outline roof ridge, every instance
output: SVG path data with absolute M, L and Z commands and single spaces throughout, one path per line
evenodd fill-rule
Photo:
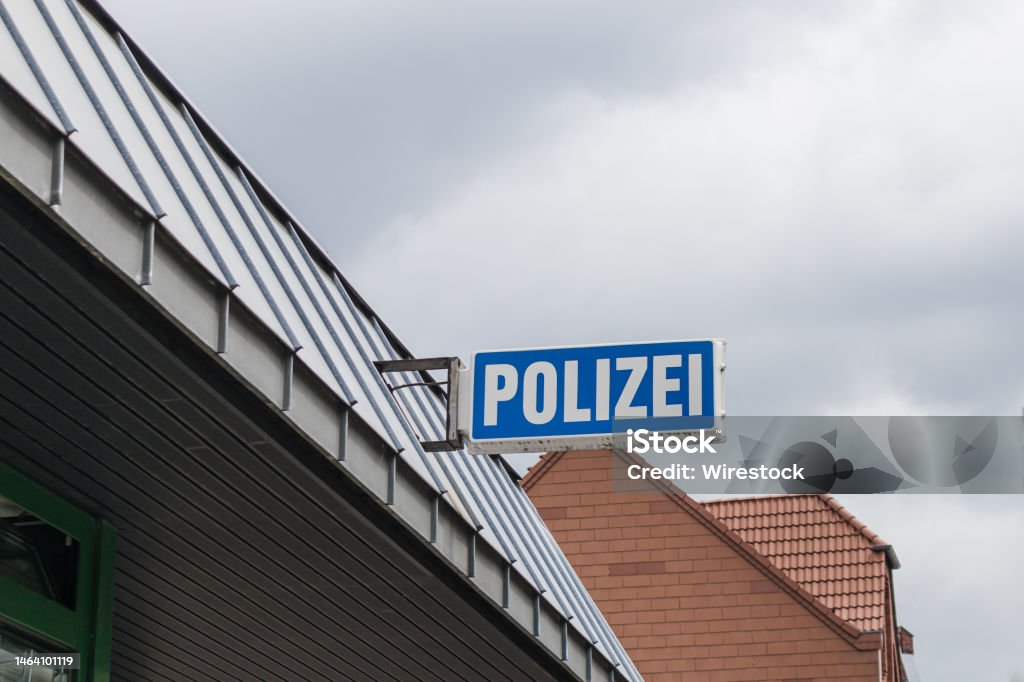
M 701 504 L 718 504 L 769 499 L 784 498 L 788 499 L 806 497 L 819 497 L 825 493 L 771 493 L 769 494 L 756 494 L 740 495 L 704 500 L 695 501 Z
M 872 544 L 873 548 L 877 546 L 889 546 L 889 543 L 882 539 L 878 534 L 871 530 L 851 512 L 845 508 L 842 504 L 831 495 L 826 493 L 821 496 L 823 501 L 841 517 L 845 521 L 852 526 L 864 537 Z

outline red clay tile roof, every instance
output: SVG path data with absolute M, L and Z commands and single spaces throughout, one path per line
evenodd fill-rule
M 861 630 L 882 630 L 884 623 L 887 566 L 885 553 L 872 548 L 887 544 L 830 496 L 813 494 L 737 498 L 702 502 L 704 506 L 730 529 L 755 547 L 761 554 L 842 618 Z

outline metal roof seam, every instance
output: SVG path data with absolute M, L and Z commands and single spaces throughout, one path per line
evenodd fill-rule
M 75 131 L 75 127 L 46 76 L 27 43 L 24 39 L 4 4 L 3 0 L 0 0 L 0 17 L 19 50 L 54 112 L 64 129 L 64 134 L 70 134 Z
M 604 635 L 605 641 L 595 641 L 596 646 L 604 646 L 607 650 L 604 655 L 610 660 L 617 659 L 621 662 L 632 666 L 632 661 L 610 626 L 604 618 L 596 604 L 586 591 L 582 583 L 558 546 L 546 524 L 542 524 L 539 531 L 542 535 L 546 535 L 558 563 L 562 563 L 562 569 L 567 571 L 568 581 L 579 594 L 579 598 L 585 606 L 587 616 L 592 618 L 598 631 Z M 518 497 L 525 497 L 528 503 L 529 497 L 516 482 L 509 480 L 507 484 L 519 490 L 517 494 L 513 489 L 513 494 Z M 634 670 L 634 677 L 639 679 L 639 672 Z
M 302 257 L 304 263 L 334 311 L 339 321 L 352 341 L 366 366 L 361 366 L 351 356 L 309 284 L 304 271 L 300 270 L 299 264 L 295 262 L 282 241 L 278 241 L 281 249 L 322 320 L 355 376 L 363 391 L 394 443 L 399 444 L 400 440 L 362 373 L 369 372 L 379 377 L 340 308 L 329 295 L 320 275 L 292 225 L 286 222 L 285 226 L 296 249 Z M 418 440 L 412 438 L 414 448 L 422 454 Z M 442 487 L 436 478 L 433 482 L 439 493 Z M 246 179 L 245 185 L 248 191 L 252 187 Z M 277 241 L 281 237 L 274 231 L 273 236 Z M 386 389 L 381 388 L 383 394 L 387 395 Z M 399 449 L 397 444 L 395 449 L 404 450 L 404 445 Z
M 566 601 L 564 612 L 575 621 L 574 625 L 593 643 L 601 641 L 601 634 L 593 632 L 586 608 L 573 589 L 573 581 L 564 574 L 537 526 L 513 491 L 507 487 L 511 481 L 502 469 L 497 475 L 495 485 L 500 495 L 506 499 L 523 525 L 540 554 L 540 563 L 550 565 L 559 589 Z M 487 468 L 493 477 L 495 468 L 500 468 L 499 464 L 487 455 L 468 455 L 471 457 L 486 458 L 488 462 Z
M 480 523 L 474 510 L 475 504 L 470 504 L 463 489 L 465 484 L 458 475 L 453 475 L 453 467 L 449 462 L 449 455 L 459 456 L 462 451 L 433 453 L 432 458 L 440 466 L 446 477 L 451 483 L 451 488 L 455 493 L 461 506 L 471 518 L 478 529 L 484 529 L 484 524 Z M 409 387 L 408 392 L 412 393 L 414 399 L 422 412 L 424 420 L 431 425 L 430 431 L 433 437 L 439 439 L 443 435 L 439 426 L 429 418 L 429 413 L 424 407 L 419 392 L 422 387 Z M 398 374 L 405 383 L 413 383 L 417 379 L 411 373 L 403 372 Z M 407 405 L 409 412 L 415 414 L 407 397 L 399 394 L 400 399 Z M 503 549 L 508 554 L 507 559 L 515 562 L 514 556 Z
M 298 351 L 303 347 L 276 300 L 271 294 L 266 283 L 247 250 L 241 242 L 234 229 L 218 202 L 213 195 L 212 191 L 192 157 L 183 146 L 178 150 L 189 167 L 196 181 L 222 226 L 235 248 L 264 299 L 270 308 L 284 333 L 293 353 Z
M 563 576 L 557 569 L 555 564 L 550 561 L 543 544 L 537 541 L 536 529 L 529 519 L 507 494 L 502 481 L 510 481 L 498 464 L 488 456 L 478 455 L 467 455 L 469 463 L 476 463 L 491 490 L 495 492 L 500 505 L 510 518 L 518 536 L 529 540 L 526 544 L 529 556 L 541 569 L 550 588 L 549 601 L 553 598 L 561 611 L 568 617 L 575 618 L 579 613 L 578 604 L 574 604 Z M 588 637 L 592 637 L 591 633 L 586 633 Z
M 439 403 L 437 394 L 423 386 L 417 386 L 410 389 L 423 414 L 424 418 L 431 426 L 433 436 L 439 439 L 443 438 L 443 430 L 440 424 L 445 421 L 446 417 Z M 438 462 L 443 466 L 447 477 L 453 478 L 448 468 L 446 453 L 441 452 L 434 455 Z M 398 373 L 406 383 L 413 384 L 420 378 L 411 372 Z M 465 497 L 458 486 L 453 486 L 457 490 L 463 505 L 472 513 L 473 507 L 467 504 Z M 456 456 L 467 456 L 465 452 L 460 450 L 452 453 Z M 424 391 L 432 398 L 427 401 L 423 396 Z M 386 338 L 383 331 L 378 328 L 382 339 Z M 435 419 L 429 419 L 432 411 Z M 508 560 L 515 562 L 511 554 Z
M 260 292 L 271 309 L 282 328 L 294 352 L 298 352 L 302 346 L 277 302 L 270 293 L 266 283 L 245 247 L 241 241 L 219 203 L 214 196 L 212 190 L 197 165 L 194 158 L 184 147 L 184 143 L 177 135 L 172 135 L 176 143 L 181 142 L 179 150 L 205 197 L 256 284 Z M 197 137 L 196 142 L 203 149 L 201 138 Z M 197 132 L 193 126 L 189 126 L 195 136 Z M 189 120 L 186 114 L 185 119 L 188 126 Z M 211 158 L 211 165 L 215 165 Z
M 98 0 L 81 0 L 82 4 L 90 6 L 90 12 L 98 12 L 103 23 L 113 27 L 112 32 L 125 43 L 124 48 L 130 52 L 135 63 L 135 50 L 146 63 L 146 68 L 153 72 L 155 78 L 173 98 L 190 107 L 198 119 L 197 124 L 211 132 L 216 145 L 225 151 L 233 165 L 243 168 L 251 179 L 256 193 L 265 195 L 278 213 L 282 215 L 284 221 L 291 222 L 299 232 L 302 240 L 310 245 L 309 250 L 315 253 L 316 257 L 326 263 L 333 276 L 342 283 L 338 285 L 346 290 L 359 307 L 380 326 L 385 338 L 399 351 L 398 355 L 404 358 L 414 358 L 413 354 L 384 320 L 379 316 L 365 299 L 336 267 L 326 251 L 303 225 L 301 221 L 288 210 L 277 196 L 259 176 L 240 156 L 217 129 L 184 94 L 168 75 L 128 36 L 124 35 L 118 24 L 100 4 Z
M 478 462 L 482 461 L 475 456 L 469 455 L 463 451 L 459 451 L 456 455 L 469 460 L 460 460 L 460 464 L 467 462 Z M 443 420 L 444 416 L 436 399 L 429 401 L 434 408 L 435 415 L 439 420 Z M 491 474 L 495 473 L 489 467 L 495 463 L 489 457 L 487 466 L 481 465 L 481 469 L 487 473 Z M 525 565 L 529 568 L 532 561 L 537 560 L 532 556 L 532 552 L 521 554 L 527 561 Z M 558 607 L 565 612 L 565 615 L 572 616 L 571 610 L 563 604 Z M 439 433 L 440 428 L 437 421 L 432 422 Z M 539 566 L 544 566 L 544 560 L 537 561 Z M 422 398 L 417 391 L 416 398 L 422 402 Z M 412 377 L 406 375 L 406 381 L 413 381 Z M 555 582 L 550 580 L 550 576 L 545 575 L 551 585 Z M 501 534 L 495 533 L 499 540 L 502 540 Z M 523 525 L 529 529 L 529 523 L 524 522 Z M 499 479 L 507 479 L 507 476 L 499 476 Z M 535 574 L 531 571 L 531 575 L 536 580 Z M 514 533 L 509 537 L 517 537 Z M 565 589 L 563 585 L 558 589 Z M 592 636 L 588 633 L 586 633 L 588 637 Z M 470 463 L 465 465 L 471 467 Z M 502 528 L 503 532 L 506 529 Z M 490 479 L 488 481 L 490 485 Z
M 487 525 L 479 521 L 478 510 L 480 506 L 480 501 L 473 486 L 469 484 L 461 470 L 460 464 L 457 458 L 466 456 L 463 451 L 433 453 L 434 457 L 441 467 L 450 481 L 462 506 L 473 519 L 477 519 L 476 523 L 479 529 L 484 529 Z M 490 524 L 489 529 L 497 538 L 506 557 L 511 563 L 515 563 L 523 555 L 510 549 L 503 535 L 498 533 L 494 525 Z M 400 374 L 404 382 L 413 383 L 418 378 L 411 373 L 405 372 Z M 441 433 L 440 429 L 435 423 L 434 428 L 434 436 L 439 437 Z M 415 396 L 422 387 L 410 389 Z M 424 413 L 429 416 L 429 411 Z
M 438 418 L 430 406 L 435 396 L 430 386 L 413 386 L 409 390 L 415 404 L 423 418 L 424 422 L 432 426 L 432 435 L 439 440 L 444 438 L 443 429 L 437 419 L 444 420 L 443 416 Z M 448 460 L 452 458 L 464 457 L 466 452 L 459 450 L 432 453 L 434 459 L 443 469 L 447 477 L 452 478 L 455 470 L 454 477 L 458 483 L 453 484 L 453 488 L 457 493 L 456 497 L 460 504 L 465 508 L 467 513 L 475 514 L 474 507 L 466 497 L 466 493 L 463 489 L 468 487 L 465 481 L 461 479 L 461 475 L 454 466 L 449 464 Z M 400 375 L 405 382 L 414 383 L 422 377 L 417 373 L 405 372 Z M 518 559 L 511 555 L 508 560 L 513 563 Z
M 275 261 L 270 255 L 265 241 L 248 219 L 239 204 L 239 210 L 247 224 L 252 230 L 253 237 L 269 263 L 282 288 L 302 322 L 339 386 L 346 401 L 351 405 L 355 405 L 357 400 L 327 350 L 326 346 L 303 308 L 291 286 L 286 280 Z M 274 225 L 255 195 L 244 172 L 238 167 L 236 173 L 243 187 L 278 247 L 290 262 L 291 257 L 283 245 Z M 309 291 L 294 264 L 290 263 L 293 272 L 305 290 L 307 296 L 321 315 L 321 319 L 329 333 L 335 336 L 334 341 L 358 380 L 359 376 L 347 355 L 342 344 L 337 339 L 330 324 L 324 319 L 323 311 L 319 309 L 319 304 Z M 396 450 L 400 450 L 401 446 L 392 432 L 388 431 L 389 440 Z M 224 184 L 233 198 L 238 199 L 228 186 L 225 177 Z M 381 420 L 386 432 L 388 428 L 387 420 Z
M 528 532 L 523 532 L 526 526 L 517 514 L 511 512 L 504 498 L 495 487 L 489 466 L 480 462 L 480 457 L 475 455 L 463 455 L 461 461 L 482 491 L 490 490 L 492 499 L 496 500 L 502 513 L 494 515 L 499 520 L 497 526 L 519 547 L 524 558 L 523 564 L 534 578 L 542 595 L 547 595 L 546 601 L 553 603 L 559 612 L 568 617 L 572 613 L 559 586 L 544 562 L 540 560 L 535 548 L 527 539 Z M 543 580 L 537 579 L 538 572 Z
M 444 466 L 448 479 L 454 484 L 458 482 L 463 484 L 473 502 L 472 506 L 467 506 L 467 510 L 473 510 L 474 514 L 483 514 L 485 523 L 478 523 L 478 529 L 489 528 L 499 543 L 510 563 L 515 563 L 514 557 L 524 557 L 522 565 L 527 571 L 526 577 L 531 586 L 541 595 L 545 590 L 542 583 L 538 578 L 531 561 L 525 559 L 528 555 L 516 541 L 514 534 L 509 534 L 498 516 L 492 516 L 486 506 L 481 503 L 477 488 L 482 493 L 484 489 L 479 479 L 471 468 L 467 468 L 466 464 L 461 458 L 451 461 L 442 453 L 438 453 L 438 460 Z M 393 349 L 388 345 L 389 354 L 394 360 L 396 356 Z M 451 475 L 451 468 L 463 474 L 455 476 Z M 470 484 L 464 473 L 468 472 L 474 484 Z M 454 453 L 466 457 L 464 453 Z M 510 549 L 514 544 L 516 551 Z
M 470 521 L 478 531 L 483 529 L 491 522 L 487 519 L 487 524 L 482 522 L 479 514 L 480 502 L 472 488 L 466 484 L 465 480 L 451 474 L 452 469 L 446 457 L 440 452 L 436 457 L 453 489 L 462 501 L 463 505 L 470 517 Z M 507 559 L 513 564 L 516 560 L 516 554 L 511 551 L 502 537 L 495 533 L 496 536 Z M 397 359 L 397 355 L 390 343 L 385 343 L 384 350 L 389 359 Z M 460 488 L 459 483 L 465 486 L 474 504 L 466 504 L 466 497 Z M 382 332 L 375 323 L 375 327 L 383 340 L 387 341 Z
M 302 346 L 280 306 L 270 292 L 257 267 L 216 199 L 213 195 L 213 191 L 193 157 L 186 149 L 180 136 L 174 128 L 159 101 L 154 101 L 155 105 L 167 130 L 178 149 L 178 153 L 184 161 L 200 188 L 207 202 L 212 209 L 228 238 L 238 253 L 261 294 L 284 332 L 293 352 L 297 352 Z M 117 83 L 117 76 L 112 73 L 110 78 Z M 136 118 L 136 124 L 141 121 Z
M 595 639 L 588 633 L 594 643 L 600 643 L 607 647 L 610 654 L 616 648 L 607 642 L 617 642 L 593 601 L 585 591 L 568 561 L 562 553 L 546 525 L 540 518 L 525 492 L 517 483 L 506 476 L 501 476 L 501 484 L 507 490 L 507 494 L 523 515 L 542 522 L 530 524 L 539 538 L 541 547 L 545 550 L 546 558 L 562 571 L 570 593 L 574 598 L 582 622 L 592 618 L 600 635 Z M 603 641 L 601 635 L 609 641 Z
M 276 263 L 269 253 L 264 241 L 242 206 L 237 194 L 231 186 L 211 150 L 192 119 L 185 105 L 181 105 L 181 114 L 195 140 L 221 184 L 256 244 L 258 248 L 277 278 L 279 284 L 286 294 L 290 294 L 286 283 L 281 276 Z M 233 237 L 233 241 L 253 275 L 264 296 L 286 333 L 296 352 L 302 348 L 302 344 L 297 340 L 287 320 L 269 292 L 253 263 L 237 238 Z M 227 225 L 227 219 L 206 187 L 210 201 L 229 234 L 234 231 Z M 293 298 L 288 296 L 301 318 L 305 317 Z M 313 336 L 313 332 L 306 323 L 307 331 Z M 200 180 L 201 187 L 206 184 Z M 329 363 L 331 359 L 324 358 Z
M 435 456 L 437 460 L 441 464 L 446 476 L 453 481 L 453 487 L 457 489 L 458 494 L 463 505 L 469 513 L 473 513 L 474 506 L 468 505 L 464 494 L 460 491 L 459 486 L 455 481 L 465 481 L 465 475 L 453 476 L 446 458 L 439 454 Z M 510 563 L 515 562 L 515 555 L 509 549 L 506 537 L 493 526 L 491 530 L 502 546 Z M 415 396 L 424 412 L 424 418 L 428 417 L 429 413 L 419 389 L 424 387 L 417 387 L 412 389 Z M 431 400 L 436 419 L 443 421 L 444 417 L 436 400 Z M 480 506 L 479 501 L 472 486 L 466 485 L 475 506 Z M 433 428 L 435 437 L 439 437 L 440 431 L 439 421 L 430 420 L 429 422 Z M 405 382 L 413 383 L 417 379 L 407 372 L 399 374 Z M 450 465 L 458 471 L 465 462 L 457 459 L 457 464 Z M 463 458 L 470 457 L 464 451 L 459 451 L 453 456 Z M 536 576 L 531 571 L 530 576 L 536 581 Z
M 412 440 L 415 444 L 415 448 L 425 468 L 443 490 L 447 492 L 447 487 L 442 484 L 433 464 L 423 449 L 415 430 L 419 429 L 421 433 L 426 434 L 428 429 L 424 425 L 419 416 L 412 407 L 403 393 L 397 388 L 393 393 L 386 385 L 381 388 L 385 393 L 391 396 L 394 403 L 393 408 L 399 416 Z M 411 419 L 414 423 L 415 429 L 406 420 Z M 406 415 L 406 419 L 401 419 L 402 414 Z M 406 406 L 402 409 L 400 402 Z
M 410 426 L 401 417 L 401 412 L 394 394 L 387 386 L 383 378 L 374 366 L 365 345 L 369 345 L 374 348 L 374 341 L 360 313 L 343 287 L 338 285 L 336 279 L 332 280 L 336 292 L 341 296 L 349 313 L 354 320 L 366 343 L 360 343 L 348 322 L 344 312 L 332 293 L 332 289 L 313 259 L 297 230 L 291 225 L 291 235 L 297 249 L 306 261 L 308 268 L 313 272 L 322 292 L 350 336 L 367 367 L 375 379 L 377 385 L 407 433 L 413 441 L 421 462 L 436 486 L 439 494 L 445 495 L 450 488 L 442 481 L 430 459 Z M 477 527 L 476 520 L 470 520 Z
M 603 641 L 601 636 L 595 637 L 591 630 L 587 617 L 593 617 L 593 613 L 587 614 L 585 606 L 581 607 L 577 592 L 581 586 L 571 578 L 564 578 L 555 571 L 556 581 L 545 573 L 547 578 L 551 584 L 558 583 L 558 590 L 552 590 L 553 593 L 574 603 L 574 608 L 569 608 L 568 601 L 558 604 L 560 610 L 571 617 L 575 614 L 581 616 L 574 627 L 582 628 L 583 633 L 594 643 Z M 552 561 L 552 554 L 558 555 L 560 551 L 552 552 L 545 542 L 542 534 L 539 543 L 537 533 L 543 533 L 527 520 L 529 516 L 517 502 L 514 494 L 506 496 L 515 511 L 511 516 L 520 520 L 520 529 L 525 528 L 527 533 L 543 555 L 535 558 L 539 566 L 551 565 L 553 568 L 558 566 L 557 557 Z M 497 477 L 499 483 L 493 484 L 494 472 L 490 467 L 498 464 L 491 458 L 487 458 L 487 465 L 483 464 L 481 459 L 461 452 L 462 457 L 468 457 L 479 464 L 482 471 L 488 474 L 488 482 L 492 490 L 499 490 L 499 495 L 504 494 L 502 482 L 511 483 L 510 479 L 501 472 Z M 436 418 L 444 419 L 437 401 L 431 401 L 434 406 Z M 438 422 L 431 422 L 435 429 L 439 429 Z M 416 399 L 422 401 L 421 396 L 416 391 Z M 411 381 L 407 375 L 405 380 Z M 586 600 L 581 601 L 586 605 Z
M 396 373 L 403 381 L 410 385 L 405 392 L 394 392 L 406 407 L 406 412 L 416 422 L 416 426 L 436 439 L 444 439 L 443 430 L 440 424 L 446 418 L 438 409 L 433 411 L 435 419 L 431 419 L 431 411 L 420 392 L 427 387 L 413 385 L 420 379 L 412 373 L 407 371 Z M 443 469 L 447 478 L 452 479 L 451 471 L 447 468 L 445 452 L 433 453 L 433 457 Z M 458 486 L 453 484 L 453 488 L 467 512 L 471 512 L 472 507 L 467 504 L 464 496 Z M 382 343 L 387 343 L 383 333 L 378 329 Z M 411 403 L 406 396 L 410 392 L 414 398 Z M 393 358 L 397 355 L 391 352 L 389 357 Z M 464 454 L 461 450 L 453 454 Z
M 248 229 L 250 234 L 274 275 L 275 279 L 290 301 L 303 326 L 327 365 L 339 387 L 346 402 L 353 404 L 355 399 L 322 340 L 319 336 L 278 264 L 271 255 L 264 239 L 234 190 L 213 154 L 202 133 L 191 118 L 183 104 L 181 112 L 186 124 L 191 131 L 231 202 Z M 249 196 L 264 220 L 267 229 L 275 239 L 285 255 L 291 260 L 291 256 L 282 246 L 276 229 L 262 214 L 261 208 L 254 198 Z M 300 282 L 302 281 L 292 262 L 293 271 Z M 392 444 L 397 450 L 400 445 L 392 438 Z M 245 186 L 245 179 L 239 174 L 241 183 Z
M 584 615 L 594 619 L 598 631 L 602 633 L 607 641 L 601 642 L 607 649 L 606 657 L 611 660 L 613 656 L 621 662 L 633 667 L 632 673 L 635 678 L 639 679 L 639 673 L 635 669 L 629 656 L 604 618 L 596 604 L 586 591 L 568 560 L 561 551 L 545 523 L 537 515 L 537 519 L 542 521 L 535 526 L 543 541 L 547 543 L 556 565 L 560 563 L 569 584 L 577 593 L 578 599 L 584 606 Z M 518 499 L 526 514 L 537 514 L 528 496 L 518 483 L 506 477 L 502 477 L 513 499 Z
M 332 273 L 362 310 L 380 326 L 385 337 L 398 350 L 401 357 L 410 358 L 414 356 L 393 330 L 385 323 L 364 298 L 335 267 L 327 252 L 259 176 L 240 156 L 217 129 L 183 93 L 181 89 L 130 37 L 124 34 L 119 24 L 102 6 L 98 0 L 81 0 L 82 4 L 123 44 L 122 51 L 131 54 L 130 63 L 141 69 L 135 56 L 135 51 L 145 63 L 145 69 L 151 71 L 161 90 L 167 91 L 171 98 L 189 106 L 195 114 L 199 126 L 208 130 L 212 134 L 214 143 L 226 153 L 226 158 L 231 164 L 243 168 L 251 178 L 257 193 L 265 195 L 275 211 L 296 226 L 304 243 L 308 242 L 317 258 L 325 262 Z
M 406 403 L 406 410 L 402 409 L 395 394 L 389 390 L 366 350 L 365 346 L 373 341 L 360 317 L 360 313 L 346 299 L 346 306 L 363 334 L 366 342 L 361 343 L 345 312 L 331 293 L 331 289 L 309 254 L 295 229 L 289 225 L 291 235 L 297 250 L 301 253 L 325 297 L 348 335 L 353 340 L 353 344 L 365 364 L 362 369 L 374 377 L 375 384 L 394 416 L 413 445 L 413 449 L 417 454 L 420 462 L 432 481 L 438 493 L 443 495 L 449 492 L 449 487 L 441 479 L 422 447 L 419 438 L 405 416 L 409 406 Z
M 521 569 L 516 569 L 529 583 L 539 596 L 544 594 L 547 590 L 537 574 L 530 553 L 524 550 L 517 536 L 509 533 L 504 523 L 495 521 L 485 505 L 481 505 L 476 489 L 483 492 L 484 488 L 472 466 L 466 465 L 463 469 L 462 462 L 453 465 L 457 470 L 468 471 L 472 486 L 467 481 L 467 487 L 474 502 L 484 517 L 488 525 L 495 536 L 503 546 L 507 554 L 517 556 L 523 559 L 520 563 Z M 515 554 L 508 549 L 509 545 L 515 546 Z M 526 573 L 522 574 L 523 569 Z
M 145 131 L 144 137 L 182 205 L 216 263 L 229 288 L 234 289 L 238 287 L 238 283 L 209 232 L 153 138 L 146 127 L 142 125 L 139 132 Z M 145 75 L 142 71 L 123 38 L 118 34 L 118 43 L 125 58 L 165 128 L 180 151 L 182 147 L 180 139 Z
M 35 5 L 72 70 L 104 126 L 108 134 L 153 211 L 158 217 L 162 217 L 165 213 L 120 135 L 70 47 L 42 0 L 35 0 Z
M 66 149 L 72 151 L 79 160 L 88 167 L 89 172 L 99 178 L 130 207 L 135 214 L 155 223 L 160 222 L 149 208 L 140 203 L 130 194 L 76 143 L 73 137 L 64 136 Z M 163 235 L 190 260 L 190 264 L 202 272 L 204 276 L 222 288 L 228 289 L 220 275 L 212 270 L 190 252 L 187 246 L 176 235 L 166 230 Z M 53 124 L 45 114 L 26 100 L 23 103 L 33 115 L 39 119 L 54 135 L 60 136 L 65 135 L 58 127 Z M 0 73 L 0 84 L 19 97 L 25 97 Z M 274 332 L 268 328 L 268 331 L 284 344 L 284 340 L 278 338 Z M 243 307 L 248 308 L 243 302 Z

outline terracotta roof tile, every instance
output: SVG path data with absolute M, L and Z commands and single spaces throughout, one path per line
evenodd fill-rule
M 842 618 L 861 630 L 880 630 L 884 625 L 886 560 L 884 554 L 872 548 L 886 544 L 829 495 L 788 495 L 728 499 L 702 502 L 703 506 L 779 568 Z

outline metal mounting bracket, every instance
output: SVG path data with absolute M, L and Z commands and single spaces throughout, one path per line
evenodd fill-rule
M 417 359 L 383 360 L 373 361 L 374 365 L 384 380 L 385 385 L 392 394 L 400 389 L 418 386 L 426 386 L 439 390 L 446 400 L 445 440 L 420 441 L 424 451 L 431 452 L 453 451 L 463 449 L 463 439 L 458 430 L 457 418 L 458 412 L 458 385 L 459 371 L 464 367 L 459 357 L 437 357 Z M 398 372 L 419 372 L 424 381 L 401 384 L 393 386 L 387 379 L 387 374 Z M 432 370 L 447 370 L 447 380 L 441 381 L 434 380 L 427 372 Z

